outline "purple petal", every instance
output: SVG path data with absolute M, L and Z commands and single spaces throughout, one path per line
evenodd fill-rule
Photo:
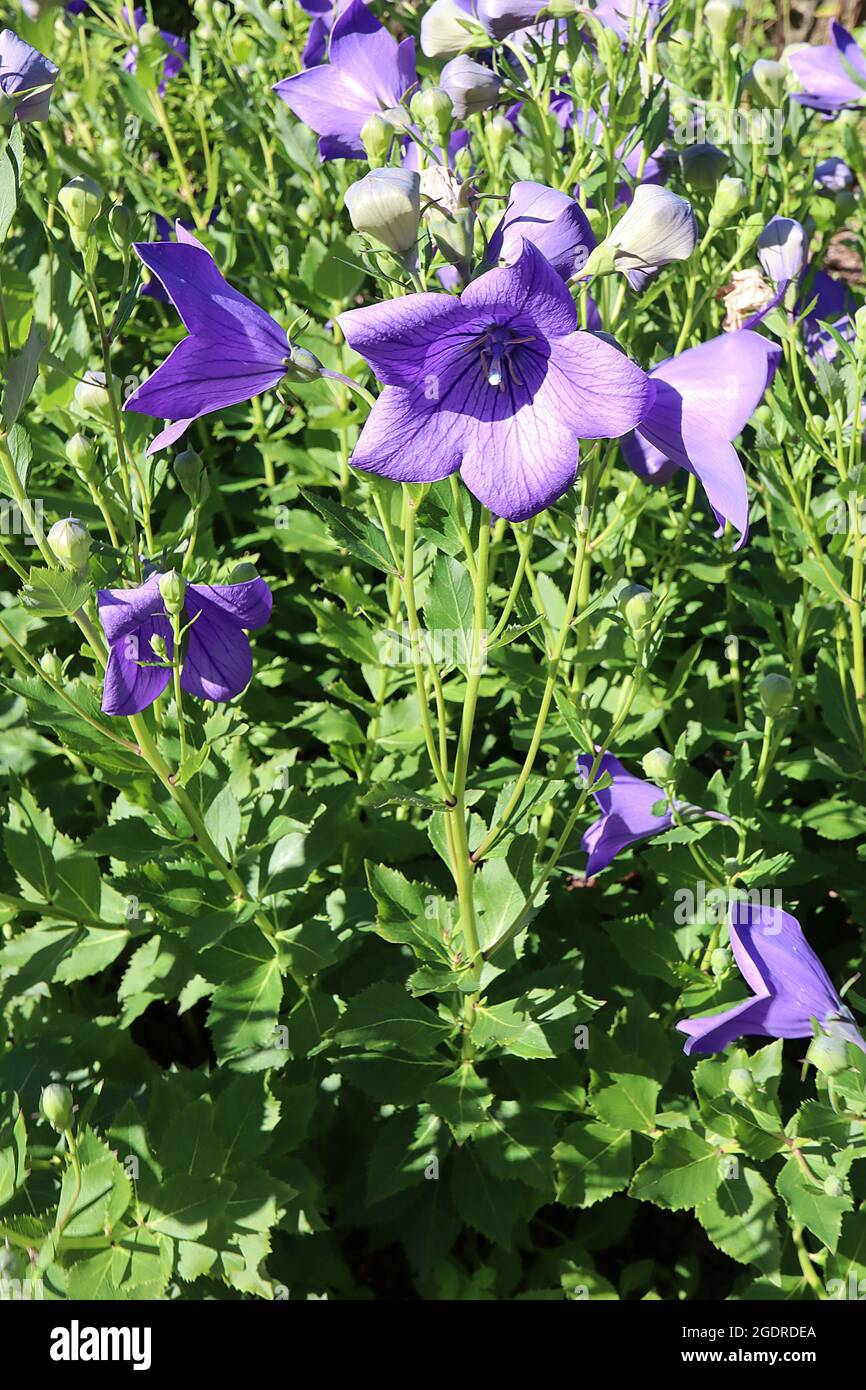
M 487 258 L 491 263 L 502 259 L 511 264 L 520 257 L 524 239 L 531 242 L 540 250 L 563 280 L 568 280 L 581 270 L 596 242 L 584 212 L 576 202 L 564 193 L 530 181 L 521 181 L 513 185 L 505 214 L 490 238 Z
M 522 253 L 513 264 L 488 271 L 470 284 L 459 299 L 463 307 L 489 316 L 491 322 L 528 322 L 552 339 L 573 332 L 577 324 L 576 308 L 570 293 L 555 270 L 532 242 L 524 239 Z
M 250 682 L 253 670 L 252 657 L 249 641 L 242 627 L 226 609 L 206 596 L 202 586 L 189 586 L 185 606 L 187 621 L 192 621 L 187 636 L 187 645 L 181 676 L 181 689 L 201 699 L 224 702 L 240 694 Z
M 154 437 L 146 451 L 148 457 L 175 442 L 185 434 L 194 417 L 177 420 L 171 423 Z
M 285 333 L 271 316 L 225 281 L 209 252 L 178 222 L 176 226 L 177 242 L 137 243 L 134 248 L 143 264 L 160 280 L 190 333 L 246 335 L 248 348 L 258 362 L 269 361 L 278 362 L 287 355 L 287 339 Z
M 144 621 L 165 611 L 164 601 L 158 588 L 158 576 L 154 575 L 144 584 L 135 588 L 116 590 L 97 590 L 97 601 L 100 620 L 108 642 L 113 643 L 130 634 Z
M 338 316 L 338 322 L 350 346 L 370 364 L 379 379 L 387 385 L 410 386 L 425 375 L 427 350 L 446 347 L 454 338 L 458 352 L 467 317 L 458 298 L 452 295 L 426 292 L 413 294 L 346 312 Z
M 585 873 L 588 878 L 605 869 L 620 851 L 632 844 L 671 828 L 673 822 L 670 811 L 661 816 L 654 816 L 651 808 L 665 796 L 663 789 L 631 774 L 612 754 L 605 754 L 599 763 L 598 776 L 608 773 L 612 779 L 610 786 L 592 793 L 603 815 L 583 834 L 582 845 L 589 855 Z M 586 778 L 590 772 L 595 759 L 590 755 L 579 755 L 575 762 Z
M 173 650 L 173 640 L 170 622 L 165 616 L 156 616 L 144 620 L 134 631 L 111 644 L 105 673 L 102 704 L 103 712 L 113 715 L 130 715 L 139 713 L 153 703 L 166 688 L 171 678 L 171 669 L 160 663 L 151 646 L 151 637 L 158 636 L 166 643 L 167 658 L 170 662 Z
M 240 583 L 214 586 L 197 584 L 189 585 L 187 591 L 195 594 L 203 605 L 213 605 L 244 629 L 253 630 L 263 627 L 269 620 L 272 612 L 273 600 L 270 588 L 262 578 L 257 578 Z
M 14 113 L 17 120 L 24 122 L 47 119 L 49 112 L 51 89 L 59 71 L 57 66 L 8 28 L 0 31 L 0 90 L 8 96 L 14 97 L 17 92 L 48 85 L 50 89 L 43 93 L 25 97 L 15 109 Z
M 191 336 L 181 341 L 157 369 L 125 402 L 124 409 L 168 420 L 189 420 L 250 399 L 277 385 L 285 373 L 283 365 L 257 365 L 248 341 L 241 334 L 221 340 L 211 336 L 203 337 Z

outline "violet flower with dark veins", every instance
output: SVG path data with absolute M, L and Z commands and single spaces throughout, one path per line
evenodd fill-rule
M 157 277 L 190 333 L 178 344 L 155 372 L 127 398 L 123 409 L 171 421 L 149 445 L 149 455 L 177 440 L 195 418 L 250 399 L 276 386 L 286 374 L 291 349 L 285 330 L 267 313 L 225 281 L 208 250 L 178 221 L 176 225 L 177 242 L 138 243 L 133 247 L 143 264 Z
M 338 320 L 350 346 L 366 360 L 385 385 L 360 434 L 352 460 L 355 467 L 402 482 L 436 482 L 459 470 L 468 489 L 498 516 L 517 521 L 535 515 L 562 495 L 576 480 L 579 439 L 615 438 L 636 427 L 646 407 L 652 387 L 644 371 L 610 343 L 578 328 L 576 306 L 560 276 L 532 242 L 524 239 L 522 252 L 512 265 L 491 270 L 474 280 L 460 295 L 417 293 L 341 314 Z
M 252 677 L 252 655 L 246 630 L 260 629 L 268 622 L 272 608 L 272 595 L 266 582 L 259 577 L 242 583 L 224 585 L 186 584 L 182 624 L 190 624 L 185 640 L 180 684 L 183 691 L 202 700 L 225 702 L 242 693 Z M 102 710 L 110 715 L 127 716 L 142 712 L 162 694 L 171 679 L 173 648 L 172 624 L 159 585 L 160 575 L 154 574 L 138 588 L 97 591 L 99 617 L 109 645 L 109 658 L 105 674 Z M 152 646 L 152 638 L 160 638 L 167 656 L 161 660 Z
M 588 856 L 585 874 L 588 879 L 604 870 L 621 851 L 636 843 L 671 829 L 676 823 L 670 807 L 661 814 L 655 814 L 654 807 L 666 797 L 661 787 L 632 774 L 610 753 L 605 753 L 598 764 L 597 780 L 607 773 L 611 779 L 610 785 L 592 793 L 603 815 L 585 831 L 581 844 Z M 676 811 L 682 820 L 710 819 L 728 821 L 723 814 L 676 802 Z M 579 754 L 576 759 L 576 767 L 586 783 L 595 760 L 590 754 Z
M 805 90 L 793 94 L 793 100 L 804 106 L 829 115 L 860 106 L 866 101 L 866 61 L 854 37 L 838 22 L 833 21 L 830 27 L 831 42 L 826 45 L 813 45 L 797 49 L 787 54 L 786 60 L 794 76 Z
M 319 136 L 319 151 L 322 159 L 365 158 L 361 130 L 371 116 L 398 106 L 416 84 L 414 39 L 409 37 L 398 43 L 361 0 L 352 0 L 338 16 L 331 32 L 328 61 L 306 69 L 277 83 L 273 89 L 297 116 Z
M 636 431 L 621 442 L 625 460 L 636 474 L 648 482 L 663 483 L 681 466 L 698 477 L 718 523 L 720 536 L 727 521 L 739 532 L 738 549 L 747 540 L 749 521 L 748 491 L 744 471 L 732 443 L 754 413 L 773 377 L 782 354 L 779 344 L 747 329 L 721 335 L 665 361 L 650 371 L 650 378 L 655 384 L 655 394 Z
M 813 1036 L 815 1020 L 829 1037 L 854 1044 L 866 1053 L 866 1047 L 850 1011 L 842 1002 L 820 960 L 807 942 L 797 919 L 781 910 L 733 898 L 729 911 L 729 935 L 734 957 L 747 985 L 753 992 L 752 997 L 721 1012 L 678 1022 L 677 1030 L 687 1035 L 685 1054 L 719 1052 L 743 1036 L 794 1038 Z
M 8 28 L 0 33 L 0 90 L 10 103 L 15 101 L 19 93 L 24 94 L 14 107 L 14 117 L 21 123 L 48 119 L 51 91 L 59 71 L 57 66 Z

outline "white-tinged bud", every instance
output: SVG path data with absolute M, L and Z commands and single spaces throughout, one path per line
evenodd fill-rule
M 433 4 L 426 10 L 421 20 L 420 41 L 422 52 L 428 57 L 451 57 L 467 49 L 489 44 L 489 36 L 473 17 L 452 0 L 434 0 Z
M 846 1044 L 840 1039 L 835 1039 L 825 1035 L 820 1035 L 812 1040 L 805 1058 L 814 1065 L 818 1071 L 829 1077 L 837 1076 L 849 1067 Z
M 73 393 L 73 399 L 77 407 L 83 413 L 109 426 L 112 422 L 110 400 L 104 372 L 98 371 L 86 371 L 82 380 L 77 383 Z M 117 378 L 113 376 L 112 380 L 116 394 L 120 391 L 121 384 Z
M 778 109 L 784 100 L 787 69 L 783 64 L 771 59 L 758 59 L 746 73 L 743 83 L 744 89 L 749 92 L 754 106 L 763 109 Z
M 51 549 L 63 566 L 70 571 L 79 572 L 86 567 L 91 545 L 91 538 L 86 526 L 76 518 L 71 516 L 53 524 L 48 533 L 47 539 Z
M 417 172 L 404 169 L 389 168 L 372 170 L 348 188 L 345 194 L 345 202 L 354 230 L 372 236 L 401 258 L 416 249 L 420 214 L 420 178 Z
M 290 343 L 289 361 L 286 367 L 286 377 L 289 381 L 300 382 L 309 382 L 320 378 L 325 369 L 323 364 L 317 356 L 308 349 L 294 343 Z
M 618 597 L 618 604 L 632 632 L 636 634 L 642 631 L 650 621 L 655 607 L 655 598 L 651 590 L 639 584 L 629 584 L 622 589 Z
M 159 577 L 158 584 L 167 612 L 171 615 L 177 616 L 183 612 L 186 587 L 186 581 L 177 571 L 171 570 L 164 573 Z
M 73 1095 L 67 1086 L 57 1083 L 52 1083 L 43 1088 L 41 1095 L 40 1102 L 42 1113 L 55 1130 L 62 1133 L 71 1127 L 74 1111 Z
M 728 46 L 734 38 L 741 9 L 740 0 L 708 0 L 704 10 L 704 20 L 714 41 L 714 48 Z
M 775 215 L 761 232 L 757 241 L 757 256 L 763 271 L 777 286 L 795 279 L 800 275 L 806 263 L 808 251 L 808 239 L 803 225 L 794 219 Z
M 670 782 L 674 766 L 674 758 L 668 751 L 660 747 L 656 747 L 642 756 L 642 767 L 647 777 L 651 782 L 663 786 Z
M 759 689 L 759 696 L 765 715 L 770 718 L 775 718 L 784 713 L 790 705 L 793 694 L 793 686 L 788 677 L 777 673 L 769 673 L 761 682 Z
M 491 69 L 477 62 L 465 53 L 451 60 L 442 70 L 440 77 L 441 86 L 451 100 L 454 119 L 463 120 L 495 105 L 498 100 L 502 82 Z
M 86 479 L 92 473 L 96 458 L 96 449 L 93 442 L 80 433 L 75 433 L 68 440 L 65 447 L 66 456 L 80 475 Z
M 632 202 L 607 239 L 591 253 L 583 272 L 590 275 L 604 272 L 609 262 L 614 269 L 630 275 L 645 276 L 672 262 L 687 259 L 693 252 L 697 238 L 697 229 L 692 205 L 663 186 L 641 184 L 635 190 Z

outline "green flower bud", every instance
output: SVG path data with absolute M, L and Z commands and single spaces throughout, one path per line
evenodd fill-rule
M 161 595 L 164 601 L 167 612 L 171 615 L 180 615 L 183 611 L 186 586 L 186 580 L 173 569 L 160 576 L 158 583 Z
M 115 203 L 111 208 L 108 215 L 108 222 L 110 234 L 115 245 L 120 251 L 128 250 L 132 243 L 134 238 L 133 217 L 125 203 Z
M 772 673 L 763 678 L 759 688 L 759 696 L 764 713 L 770 718 L 775 718 L 782 714 L 790 705 L 793 693 L 793 685 L 787 677 L 780 674 Z
M 748 1068 L 733 1068 L 729 1074 L 728 1080 L 731 1091 L 740 1101 L 747 1101 L 754 1092 L 755 1086 L 753 1074 Z
M 846 1046 L 842 1040 L 821 1035 L 813 1039 L 807 1051 L 806 1058 L 823 1074 L 829 1077 L 834 1077 L 847 1069 L 849 1065 Z
M 43 1115 L 57 1132 L 63 1132 L 69 1129 L 72 1123 L 74 1110 L 72 1093 L 67 1086 L 57 1083 L 51 1083 L 42 1089 L 40 1105 Z
M 714 978 L 719 978 L 729 971 L 731 963 L 731 956 L 730 952 L 723 948 L 717 948 L 711 953 L 710 964 L 711 970 Z
M 325 369 L 319 358 L 309 350 L 296 344 L 290 344 L 289 361 L 286 368 L 286 376 L 290 381 L 301 382 L 308 382 L 320 378 Z
M 355 230 L 373 237 L 402 259 L 416 250 L 420 215 L 420 175 L 407 169 L 388 168 L 373 170 L 348 188 L 345 195 L 345 203 Z
M 79 474 L 86 479 L 92 472 L 96 458 L 96 449 L 94 443 L 80 433 L 75 433 L 67 442 L 65 450 L 68 459 Z
M 71 516 L 55 523 L 48 532 L 47 540 L 52 550 L 65 569 L 79 573 L 86 567 L 91 544 L 91 537 L 85 525 L 75 518 Z
M 164 638 L 158 634 L 154 634 L 150 639 L 150 646 L 153 656 L 160 661 L 168 661 L 168 656 L 167 645 Z
M 843 1197 L 845 1191 L 845 1185 L 836 1175 L 829 1175 L 824 1182 L 824 1191 L 827 1196 L 835 1198 Z
M 726 175 L 721 178 L 717 186 L 715 195 L 709 218 L 710 227 L 718 228 L 730 221 L 747 206 L 749 199 L 749 190 L 747 184 L 740 178 Z
M 488 124 L 487 128 L 489 144 L 493 158 L 497 161 L 501 159 L 507 147 L 511 144 L 515 137 L 515 131 L 510 121 L 503 115 L 496 115 Z
M 360 135 L 371 168 L 378 168 L 385 164 L 394 138 L 394 130 L 392 125 L 378 114 L 374 114 L 368 118 L 362 127 Z
M 305 200 L 301 200 L 296 207 L 296 213 L 299 221 L 302 225 L 309 226 L 315 225 L 318 219 L 318 215 L 313 204 Z
M 714 41 L 713 47 L 716 52 L 721 51 L 732 42 L 737 26 L 741 6 L 736 0 L 708 0 L 704 13 L 704 20 Z
M 655 606 L 655 599 L 651 591 L 644 586 L 637 584 L 631 584 L 624 587 L 619 594 L 618 601 L 620 609 L 633 633 L 639 633 L 646 627 L 652 616 Z
M 0 93 L 0 128 L 8 129 L 14 124 L 15 120 L 16 103 L 13 97 L 9 96 L 4 93 Z
M 446 146 L 452 125 L 453 107 L 451 96 L 441 86 L 418 91 L 410 102 L 411 115 L 423 129 L 431 131 L 434 135 L 436 144 Z
M 862 348 L 866 343 L 866 305 L 863 305 L 855 311 L 854 320 L 856 343 Z
M 738 873 L 741 867 L 740 862 L 738 858 L 729 856 L 723 859 L 723 867 L 726 874 L 731 877 Z
M 173 463 L 173 470 L 178 483 L 182 490 L 189 498 L 194 499 L 198 497 L 203 471 L 203 463 L 197 452 L 192 449 L 186 449 L 176 456 Z
M 723 151 L 709 142 L 702 142 L 687 147 L 680 152 L 680 163 L 684 179 L 689 187 L 700 190 L 715 189 L 729 162 L 729 156 Z
M 164 45 L 159 28 L 152 23 L 146 22 L 137 30 L 137 45 L 141 53 L 149 49 L 162 49 Z
M 104 372 L 98 371 L 87 371 L 82 380 L 77 383 L 73 395 L 74 402 L 81 412 L 107 425 L 112 423 L 110 400 Z M 112 378 L 116 395 L 120 394 L 121 384 L 117 377 Z
M 784 101 L 786 69 L 782 63 L 769 59 L 760 59 L 755 62 L 746 74 L 743 81 L 744 90 L 748 91 L 755 107 L 765 109 L 778 109 Z
M 250 582 L 259 577 L 256 567 L 252 562 L 245 561 L 238 564 L 232 572 L 229 578 L 229 583 L 234 584 Z
M 593 76 L 594 66 L 591 53 L 586 47 L 582 47 L 571 69 L 572 82 L 578 95 L 582 94 L 589 84 Z
M 56 652 L 46 650 L 42 655 L 39 663 L 42 670 L 54 681 L 59 682 L 63 671 L 63 664 Z
M 58 199 L 68 222 L 73 243 L 78 250 L 83 250 L 88 240 L 91 228 L 101 209 L 103 196 L 102 188 L 93 180 L 85 176 L 76 176 L 58 192 Z
M 666 750 L 657 746 L 642 757 L 642 767 L 648 779 L 652 782 L 663 786 L 671 780 L 674 763 L 672 755 Z

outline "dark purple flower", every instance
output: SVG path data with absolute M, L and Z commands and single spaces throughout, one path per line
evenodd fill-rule
M 829 323 L 846 342 L 854 338 L 853 315 L 857 305 L 845 283 L 832 277 L 823 270 L 809 268 L 800 280 L 800 294 L 794 311 L 801 315 L 808 305 L 812 305 L 800 325 L 807 354 L 814 360 L 817 356 L 831 362 L 837 355 L 838 345 L 825 325 Z
M 173 422 L 156 436 L 148 450 L 150 454 L 180 438 L 193 420 L 217 410 L 252 399 L 275 386 L 286 373 L 290 350 L 287 334 L 271 316 L 225 281 L 209 252 L 178 221 L 175 242 L 138 243 L 134 248 L 143 264 L 158 278 L 189 332 L 150 377 L 125 402 L 124 409 Z
M 269 621 L 273 596 L 264 580 L 257 578 L 246 582 L 224 585 L 187 584 L 181 623 L 189 624 L 180 682 L 183 691 L 200 699 L 222 702 L 232 699 L 246 687 L 252 677 L 252 654 L 245 630 L 259 629 Z M 105 674 L 102 710 L 111 715 L 133 715 L 148 707 L 168 687 L 173 649 L 172 625 L 159 586 L 159 574 L 154 574 L 140 588 L 97 591 L 99 615 L 109 646 L 109 658 Z M 169 665 L 161 664 L 150 643 L 155 636 L 164 642 Z
M 159 96 L 164 96 L 168 82 L 179 75 L 189 58 L 189 45 L 181 38 L 168 31 L 160 30 L 160 36 L 170 51 L 166 55 L 163 65 L 162 78 L 158 87 Z M 123 59 L 123 67 L 128 72 L 135 73 L 137 69 L 138 47 L 133 44 L 127 51 Z M 145 10 L 137 6 L 132 13 L 132 24 L 136 31 L 140 30 L 143 24 L 148 22 Z M 129 10 L 124 6 L 124 17 L 129 22 Z
M 669 809 L 659 816 L 652 809 L 666 797 L 663 789 L 630 773 L 612 754 L 605 753 L 600 761 L 597 777 L 608 774 L 612 780 L 607 787 L 592 793 L 603 815 L 585 831 L 581 846 L 587 853 L 586 878 L 591 877 L 606 868 L 621 851 L 636 843 L 671 829 L 675 822 Z M 685 821 L 704 818 L 727 820 L 721 813 L 702 810 L 684 803 L 676 803 L 677 812 Z M 594 762 L 592 755 L 582 754 L 576 757 L 577 771 L 587 781 Z
M 729 939 L 739 969 L 753 993 L 752 998 L 716 1014 L 680 1021 L 676 1028 L 689 1037 L 684 1048 L 685 1054 L 718 1052 L 743 1036 L 786 1038 L 813 1036 L 813 1019 L 831 1036 L 866 1049 L 851 1013 L 843 1003 L 816 954 L 809 945 L 796 918 L 783 911 L 734 898 L 729 905 Z
M 387 32 L 362 0 L 352 0 L 338 17 L 331 33 L 329 61 L 296 74 L 277 83 L 273 89 L 295 114 L 319 136 L 319 151 L 322 159 L 363 158 L 365 151 L 360 137 L 362 128 L 370 116 L 397 106 L 416 83 L 414 40 L 410 37 L 399 43 Z
M 34 92 L 31 96 L 24 96 L 14 109 L 14 116 L 20 123 L 48 119 L 51 91 L 59 70 L 57 66 L 9 29 L 4 29 L 0 34 L 0 89 L 6 97 L 14 100 L 18 93 Z M 45 91 L 33 92 L 34 88 L 48 87 Z
M 787 62 L 794 76 L 805 90 L 793 95 L 793 99 L 802 105 L 829 114 L 859 106 L 866 100 L 866 62 L 853 36 L 834 20 L 830 27 L 830 44 L 797 49 L 787 55 Z
M 854 183 L 855 176 L 849 165 L 842 159 L 835 155 L 821 161 L 816 165 L 814 178 L 817 186 L 828 192 L 839 193 L 851 189 Z
M 748 329 L 718 336 L 654 367 L 649 374 L 656 391 L 636 431 L 621 442 L 624 455 L 632 470 L 647 481 L 664 483 L 682 466 L 699 478 L 722 532 L 727 521 L 739 532 L 738 548 L 745 542 L 748 532 L 748 495 L 744 471 L 732 443 L 754 412 L 773 377 L 782 352 L 777 344 Z
M 335 21 L 347 7 L 351 0 L 300 0 L 301 6 L 312 17 L 302 55 L 302 64 L 305 69 L 326 62 L 330 37 Z M 368 5 L 372 0 L 364 0 Z
M 342 314 L 339 320 L 349 344 L 369 362 L 384 386 L 358 441 L 352 461 L 356 467 L 399 481 L 438 481 L 459 470 L 469 490 L 497 515 L 513 520 L 531 517 L 562 495 L 575 481 L 579 438 L 615 438 L 638 424 L 650 389 L 646 374 L 615 347 L 578 328 L 575 303 L 556 271 L 532 243 L 526 240 L 515 264 L 487 271 L 458 296 L 422 292 Z
M 565 193 L 531 181 L 519 181 L 512 186 L 508 203 L 503 217 L 490 237 L 487 260 L 492 263 L 502 260 L 510 264 L 516 261 L 522 253 L 524 240 L 532 242 L 543 254 L 564 281 L 580 273 L 596 242 L 587 218 L 579 204 Z

